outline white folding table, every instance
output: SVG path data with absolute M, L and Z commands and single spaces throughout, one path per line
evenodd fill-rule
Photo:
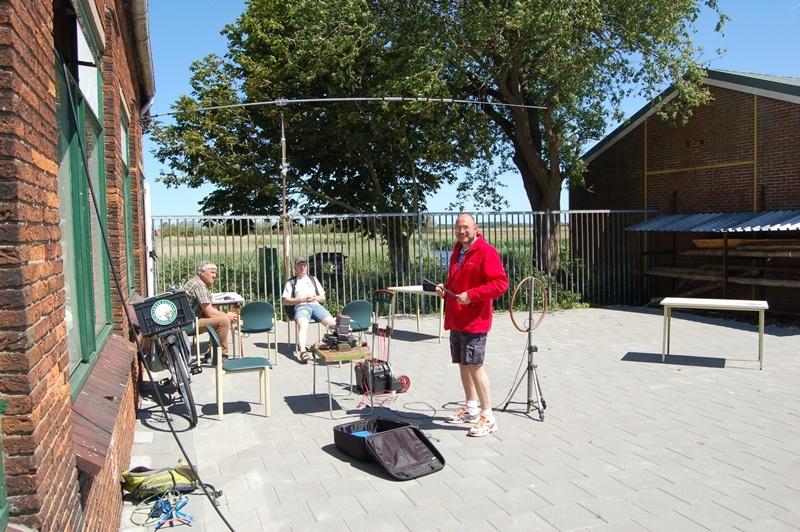
M 670 321 L 673 308 L 716 310 L 745 311 L 758 312 L 758 351 L 759 369 L 763 369 L 763 346 L 764 324 L 764 313 L 769 307 L 767 301 L 753 300 L 716 299 L 698 298 L 688 298 L 668 297 L 661 300 L 664 311 L 663 333 L 662 340 L 662 362 L 666 361 L 665 356 L 669 353 L 670 335 Z
M 438 296 L 435 292 L 425 291 L 422 285 L 411 285 L 409 286 L 398 286 L 388 287 L 388 290 L 392 290 L 396 293 L 404 293 L 416 295 L 416 307 L 417 331 L 420 331 L 420 296 L 431 296 L 436 297 L 439 301 L 439 318 L 438 341 L 441 343 L 443 328 L 443 299 Z M 391 312 L 391 326 L 394 327 L 394 319 L 396 308 L 396 298 L 393 298 Z

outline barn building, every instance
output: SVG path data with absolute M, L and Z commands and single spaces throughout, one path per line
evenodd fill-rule
M 570 209 L 653 209 L 646 221 L 628 229 L 639 233 L 641 257 L 643 300 L 673 295 L 769 300 L 772 318 L 800 318 L 800 117 L 800 79 L 785 77 L 708 69 L 704 82 L 713 97 L 711 102 L 694 110 L 688 124 L 681 126 L 659 119 L 657 106 L 676 96 L 671 88 L 634 115 L 584 155 L 588 168 L 585 187 L 571 189 Z

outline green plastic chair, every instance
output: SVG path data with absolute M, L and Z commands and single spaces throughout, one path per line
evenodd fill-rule
M 341 310 L 340 314 L 344 314 L 350 316 L 351 320 L 351 331 L 361 333 L 371 329 L 373 317 L 373 311 L 372 304 L 365 300 L 356 300 L 349 303 Z
M 216 377 L 216 398 L 219 420 L 224 420 L 224 376 L 229 373 L 259 372 L 260 403 L 264 405 L 266 418 L 271 416 L 270 388 L 270 372 L 272 365 L 269 359 L 262 357 L 247 357 L 223 359 L 220 352 L 221 341 L 214 328 L 208 328 L 210 345 L 214 354 Z
M 277 365 L 277 333 L 275 325 L 275 311 L 273 305 L 267 302 L 261 301 L 254 301 L 244 305 L 241 309 L 239 331 L 244 334 L 267 332 L 267 358 L 273 362 L 270 349 L 270 338 L 272 336 L 275 356 L 274 364 Z

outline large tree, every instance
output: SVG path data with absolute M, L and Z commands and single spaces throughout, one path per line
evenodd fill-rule
M 392 19 L 411 18 L 444 55 L 446 68 L 441 73 L 451 91 L 479 99 L 510 104 L 541 105 L 546 109 L 487 106 L 481 107 L 497 132 L 497 148 L 506 149 L 519 171 L 532 209 L 558 209 L 561 187 L 566 175 L 579 184 L 583 168 L 579 157 L 587 142 L 601 137 L 610 118 L 620 119 L 622 101 L 635 92 L 650 98 L 671 82 L 679 89 L 678 97 L 663 109 L 672 118 L 686 118 L 692 107 L 707 101 L 710 94 L 699 82 L 704 72 L 694 58 L 699 54 L 692 41 L 696 21 L 704 7 L 716 13 L 718 32 L 727 17 L 718 11 L 716 0 L 516 0 L 499 1 L 441 0 L 397 3 Z
M 341 0 L 322 2 L 314 0 L 277 1 L 253 0 L 235 24 L 224 28 L 230 47 L 224 59 L 211 54 L 192 65 L 191 94 L 180 98 L 174 105 L 174 122 L 152 126 L 157 158 L 169 165 L 160 178 L 169 185 L 213 183 L 217 189 L 202 201 L 202 211 L 207 214 L 259 214 L 280 212 L 281 184 L 280 124 L 285 123 L 288 148 L 288 208 L 303 213 L 373 213 L 418 211 L 443 182 L 455 182 L 458 171 L 467 170 L 486 207 L 502 201 L 488 184 L 492 179 L 490 127 L 477 112 L 469 115 L 443 105 L 421 102 L 334 101 L 295 103 L 301 99 L 391 96 L 449 96 L 444 80 L 438 76 L 442 53 L 419 53 L 431 44 L 409 38 L 403 47 L 395 46 L 397 36 L 382 30 L 381 13 L 363 1 Z M 388 243 L 391 260 L 398 271 L 408 269 L 408 242 L 417 221 L 404 218 L 402 227 L 362 224 L 364 228 L 381 233 Z
M 441 53 L 422 53 L 431 46 L 419 38 L 406 40 L 403 47 L 394 45 L 398 37 L 380 28 L 386 24 L 365 0 L 297 1 L 252 0 L 237 22 L 224 28 L 230 47 L 224 59 L 212 54 L 192 64 L 191 95 L 182 96 L 173 106 L 174 122 L 152 125 L 157 157 L 168 165 L 160 177 L 168 185 L 198 186 L 207 181 L 219 187 L 214 202 L 204 201 L 202 211 L 216 214 L 248 208 L 274 212 L 275 205 L 256 203 L 252 194 L 240 200 L 241 185 L 272 194 L 279 183 L 281 114 L 285 118 L 288 146 L 290 202 L 302 212 L 389 212 L 413 210 L 444 183 L 456 181 L 456 171 L 467 170 L 472 179 L 489 179 L 492 158 L 490 128 L 477 117 L 438 103 L 338 101 L 294 103 L 298 100 L 423 95 L 433 98 L 449 97 L 448 87 L 440 76 Z M 500 198 L 483 196 L 486 206 Z
M 709 100 L 709 91 L 700 84 L 704 71 L 696 61 L 699 51 L 692 43 L 696 22 L 704 8 L 716 15 L 718 32 L 728 17 L 718 11 L 716 0 L 447 0 L 378 3 L 393 13 L 385 20 L 413 20 L 418 32 L 444 53 L 441 76 L 452 92 L 512 106 L 481 106 L 496 135 L 495 152 L 508 157 L 518 169 L 532 210 L 559 210 L 562 185 L 566 179 L 579 186 L 585 169 L 580 156 L 587 143 L 602 136 L 610 118 L 621 119 L 621 103 L 633 93 L 652 98 L 668 84 L 676 86 L 678 96 L 662 108 L 662 117 L 685 121 L 692 108 Z M 551 214 L 545 224 L 537 225 L 538 266 L 548 272 L 558 267 L 559 216 Z M 544 106 L 544 110 L 518 105 Z
M 445 182 L 455 182 L 460 169 L 485 206 L 497 207 L 502 201 L 494 188 L 496 172 L 507 160 L 517 167 L 532 208 L 557 210 L 564 179 L 579 183 L 583 169 L 579 155 L 587 141 L 601 137 L 609 120 L 620 117 L 620 103 L 634 91 L 650 97 L 672 82 L 680 90 L 664 112 L 678 118 L 709 97 L 698 81 L 703 77 L 692 40 L 696 20 L 704 8 L 717 13 L 720 27 L 726 17 L 717 12 L 716 0 L 292 0 L 251 0 L 238 21 L 224 30 L 230 47 L 224 59 L 208 56 L 193 66 L 192 94 L 177 101 L 175 123 L 154 127 L 158 158 L 170 166 L 161 176 L 167 184 L 215 184 L 218 188 L 202 205 L 207 214 L 276 212 L 280 180 L 279 115 L 285 113 L 289 146 L 290 206 L 304 212 L 402 212 L 416 209 Z M 370 97 L 391 95 L 454 98 L 499 105 L 463 105 L 354 102 L 257 106 L 253 104 L 285 98 Z M 205 112 L 190 112 L 200 107 L 247 104 Z

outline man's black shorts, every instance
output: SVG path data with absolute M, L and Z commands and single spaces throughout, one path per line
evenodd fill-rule
M 450 330 L 450 345 L 452 362 L 467 365 L 481 365 L 484 361 L 487 333 L 469 333 Z

